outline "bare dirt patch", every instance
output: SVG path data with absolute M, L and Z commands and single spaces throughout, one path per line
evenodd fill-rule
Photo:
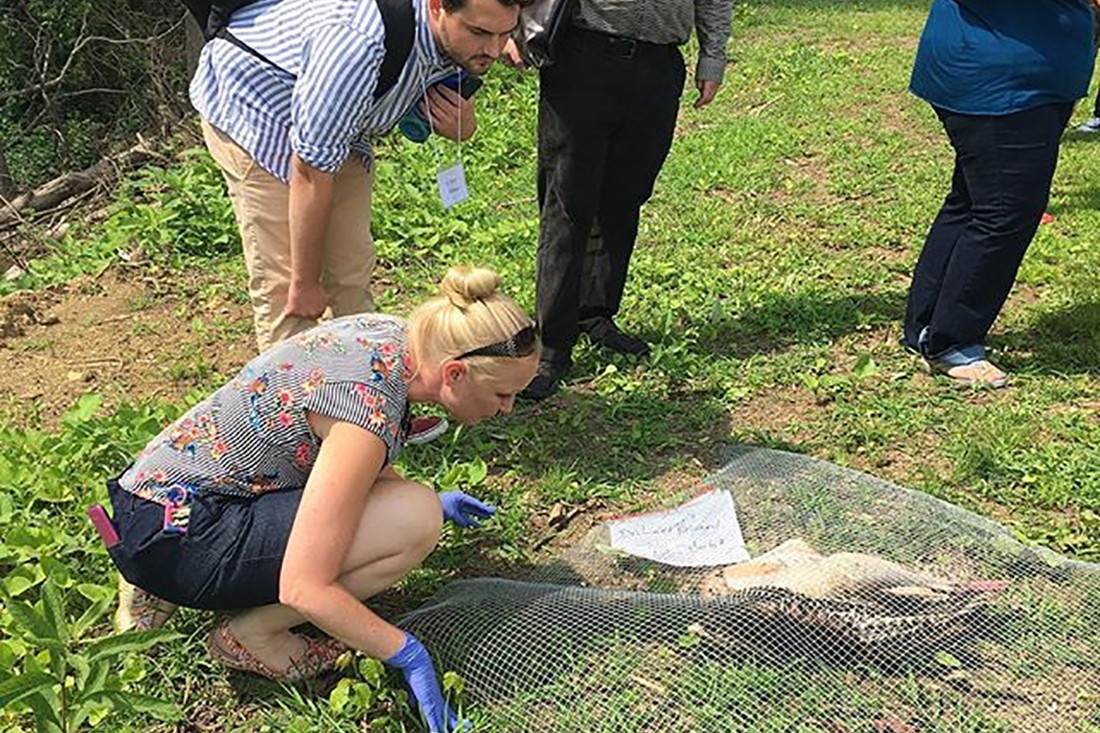
M 781 436 L 784 441 L 793 444 L 812 443 L 815 433 L 812 423 L 824 408 L 809 390 L 790 387 L 781 387 L 757 393 L 733 410 L 731 423 L 734 430 L 751 430 Z
M 109 271 L 98 277 L 78 279 L 63 287 L 45 291 L 15 293 L 0 301 L 0 419 L 13 426 L 26 425 L 37 415 L 49 427 L 85 392 L 102 394 L 108 406 L 121 402 L 157 398 L 179 401 L 193 388 L 234 372 L 254 354 L 249 307 L 203 286 L 216 284 L 216 276 L 201 274 L 174 275 L 170 286 L 154 277 Z
M 1040 301 L 1043 294 L 1043 289 L 1038 286 L 1017 281 L 1014 285 L 1007 300 L 1005 305 L 1002 310 L 1013 310 L 1017 309 L 1022 310 Z

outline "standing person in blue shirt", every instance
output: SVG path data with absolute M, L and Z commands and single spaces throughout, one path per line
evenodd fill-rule
M 369 284 L 375 260 L 370 230 L 371 138 L 387 132 L 423 97 L 435 132 L 453 140 L 472 136 L 476 125 L 472 103 L 439 82 L 458 73 L 460 68 L 476 76 L 486 72 L 517 25 L 521 0 L 411 0 L 413 36 L 408 56 L 391 87 L 376 97 L 389 46 L 394 44 L 378 5 L 385 0 L 259 0 L 236 11 L 227 25 L 232 38 L 215 37 L 203 50 L 189 93 L 201 116 L 206 145 L 224 173 L 243 243 L 259 350 L 314 326 L 327 307 L 335 317 L 373 310 Z
M 1048 199 L 1058 156 L 1059 142 L 1076 101 L 1087 93 L 1095 56 L 1093 2 L 1089 0 L 1030 0 L 1016 3 L 1003 0 L 935 0 L 920 41 L 909 89 L 931 104 L 943 125 L 956 156 L 951 190 L 931 227 L 913 275 L 904 327 L 904 345 L 922 355 L 931 373 L 944 374 L 959 383 L 996 387 L 1007 385 L 1007 374 L 986 359 L 984 341 L 1014 282 L 1020 264 L 1038 226 Z

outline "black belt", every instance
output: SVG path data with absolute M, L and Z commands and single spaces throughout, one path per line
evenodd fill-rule
M 581 27 L 573 26 L 568 31 L 569 35 L 575 39 L 594 44 L 621 58 L 628 59 L 643 53 L 666 52 L 671 48 L 675 48 L 678 44 L 659 44 Z

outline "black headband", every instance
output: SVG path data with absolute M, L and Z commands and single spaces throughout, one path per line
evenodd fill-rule
M 471 350 L 456 357 L 456 361 L 477 356 L 496 357 L 521 358 L 528 356 L 534 352 L 538 337 L 538 330 L 533 324 L 522 329 L 505 340 Z

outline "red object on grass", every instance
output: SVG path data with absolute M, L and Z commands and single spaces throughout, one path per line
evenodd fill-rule
M 1041 218 L 1040 224 L 1046 224 L 1050 223 L 1054 221 L 1054 217 L 1052 214 L 1044 212 Z

